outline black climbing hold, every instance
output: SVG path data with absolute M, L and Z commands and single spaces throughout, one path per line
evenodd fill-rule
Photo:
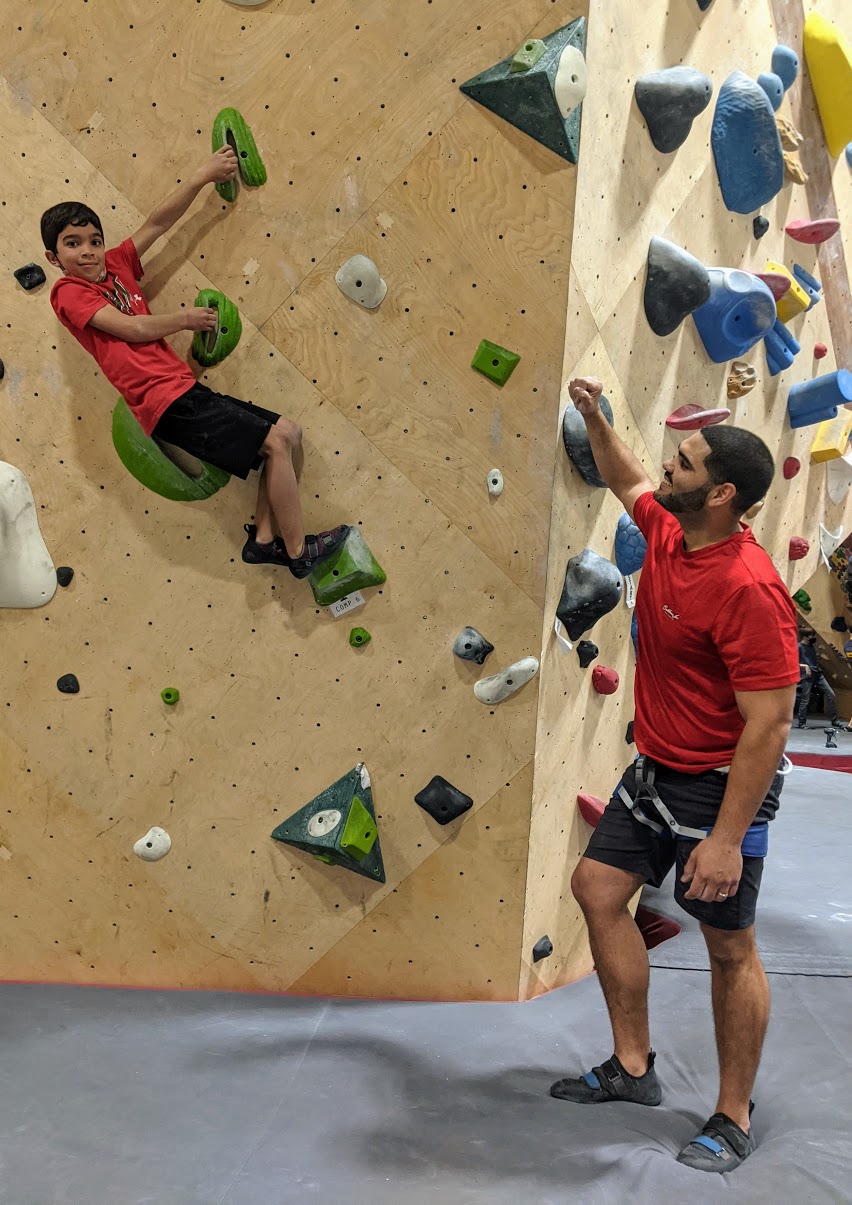
M 74 694 L 79 693 L 80 688 L 78 680 L 74 674 L 66 674 L 59 678 L 57 682 L 57 687 L 60 692 L 70 694 Z
M 550 956 L 553 951 L 553 945 L 548 936 L 546 934 L 536 943 L 533 949 L 533 962 L 537 962 Z
M 686 66 L 677 66 L 643 75 L 637 79 L 634 90 L 637 104 L 647 124 L 650 137 L 656 149 L 664 153 L 671 153 L 683 144 L 690 133 L 693 121 L 709 104 L 713 89 L 711 80 L 701 72 Z
M 626 729 L 625 740 L 628 745 L 631 745 L 635 743 L 634 738 L 634 720 L 631 720 L 628 724 Z
M 4 364 L 2 360 L 0 360 L 0 380 L 4 379 L 5 373 L 5 368 Z
M 455 787 L 440 775 L 435 775 L 425 788 L 415 795 L 415 801 L 441 825 L 449 823 L 472 807 L 473 800 Z
M 599 649 L 593 642 L 584 640 L 579 642 L 576 646 L 581 668 L 585 669 L 599 656 Z
M 713 0 L 697 0 L 698 6 L 700 11 L 706 11 L 710 6 Z
M 770 224 L 767 218 L 762 215 L 757 215 L 753 221 L 753 231 L 755 239 L 760 239 L 766 234 L 769 229 Z
M 839 632 L 844 632 L 848 630 L 848 626 L 846 621 L 843 616 L 837 616 L 832 619 L 830 626 L 832 630 Z
M 600 474 L 591 451 L 586 425 L 584 420 L 573 404 L 568 404 L 563 417 L 562 432 L 563 442 L 568 456 L 586 483 L 597 488 L 606 488 L 606 484 Z M 601 411 L 611 427 L 613 426 L 613 414 L 611 406 L 605 395 L 601 395 L 599 402 Z
M 62 587 L 67 587 L 73 578 L 74 574 L 73 568 L 66 566 L 57 567 L 56 573 L 58 584 Z
M 826 736 L 826 741 L 825 748 L 838 748 L 836 740 L 837 729 L 833 727 L 828 727 L 824 729 Z
M 35 263 L 29 263 L 14 271 L 14 276 L 21 286 L 26 290 L 32 290 L 45 282 L 46 278 L 45 274 L 41 267 Z
M 562 592 L 556 615 L 566 628 L 569 640 L 576 640 L 604 615 L 618 605 L 622 594 L 623 578 L 614 564 L 587 547 L 583 552 L 571 558 L 568 563 Z
M 710 277 L 707 269 L 697 258 L 665 239 L 654 236 L 650 241 L 647 264 L 647 275 L 644 293 L 644 308 L 650 328 L 659 336 L 667 336 L 676 330 L 686 316 L 707 302 L 711 293 Z
M 494 647 L 483 635 L 474 628 L 467 626 L 458 635 L 453 645 L 453 653 L 460 658 L 482 665 Z

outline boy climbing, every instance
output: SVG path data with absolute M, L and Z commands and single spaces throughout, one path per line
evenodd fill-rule
M 196 380 L 190 368 L 165 342 L 165 337 L 182 330 L 207 331 L 216 328 L 216 310 L 197 306 L 168 315 L 152 315 L 138 285 L 143 275 L 140 259 L 182 216 L 205 185 L 234 179 L 238 169 L 236 153 L 226 144 L 215 153 L 152 212 L 142 227 L 118 246 L 105 251 L 102 222 L 85 203 L 67 202 L 51 207 L 41 217 L 41 231 L 48 261 L 64 274 L 52 287 L 50 301 L 61 323 L 96 360 L 105 376 L 118 389 L 146 435 L 158 437 L 221 469 L 245 480 L 252 469 L 261 470 L 254 524 L 244 525 L 248 537 L 241 553 L 244 562 L 283 565 L 301 580 L 345 542 L 349 529 L 345 524 L 315 535 L 305 535 L 298 493 L 298 478 L 302 465 L 301 428 L 273 411 L 213 391 Z

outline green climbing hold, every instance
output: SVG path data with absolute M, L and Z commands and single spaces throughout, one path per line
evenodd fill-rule
M 804 613 L 809 613 L 812 609 L 812 605 L 810 595 L 803 589 L 798 589 L 792 596 L 794 601 Z
M 273 838 L 310 854 L 328 864 L 344 868 L 381 883 L 386 882 L 369 775 L 365 766 L 360 763 L 272 831 Z
M 361 627 L 354 627 L 349 634 L 349 642 L 352 647 L 362 647 L 371 641 L 371 634 L 365 629 Z
M 126 468 L 142 485 L 161 496 L 171 500 L 186 501 L 203 500 L 211 496 L 229 482 L 231 476 L 222 470 L 187 456 L 187 465 L 198 466 L 197 474 L 191 475 L 166 453 L 159 443 L 145 434 L 123 398 L 119 398 L 113 412 L 112 425 L 112 439 L 119 457 Z M 186 457 L 185 453 L 175 450 L 182 457 Z
M 308 577 L 317 605 L 328 606 L 359 590 L 384 583 L 387 575 L 375 559 L 357 527 L 352 526 L 343 545 L 333 554 L 321 562 Z
M 166 687 L 161 692 L 161 697 L 164 703 L 170 706 L 175 704 L 179 701 L 180 693 L 178 689 L 173 687 Z
M 515 73 L 522 71 L 527 71 L 539 61 L 546 51 L 546 43 L 540 39 L 530 39 L 521 46 L 511 59 L 510 72 Z
M 241 114 L 235 108 L 229 107 L 221 110 L 214 120 L 212 132 L 212 144 L 214 152 L 218 150 L 227 142 L 237 154 L 241 179 L 246 185 L 256 187 L 266 183 L 267 175 L 265 167 L 261 159 L 252 133 Z M 235 201 L 238 193 L 238 183 L 236 179 L 215 184 L 216 190 L 223 199 L 229 202 Z
M 194 359 L 203 367 L 211 367 L 221 362 L 233 351 L 239 341 L 242 331 L 241 319 L 234 303 L 222 293 L 214 289 L 202 289 L 194 302 L 195 307 L 211 307 L 217 309 L 217 325 L 213 330 L 196 332 L 193 338 L 191 352 Z
M 482 340 L 479 345 L 471 363 L 472 367 L 502 387 L 512 374 L 520 359 L 520 356 L 488 340 Z

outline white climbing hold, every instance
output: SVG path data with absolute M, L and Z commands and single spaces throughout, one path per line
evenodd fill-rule
M 504 487 L 504 481 L 502 473 L 499 469 L 494 468 L 487 473 L 487 486 L 489 494 L 494 497 L 498 497 L 502 494 Z
M 337 285 L 346 296 L 368 309 L 375 309 L 380 305 L 387 293 L 387 284 L 380 276 L 375 263 L 368 257 L 362 254 L 356 254 L 344 263 L 337 272 L 335 278 Z
M 371 785 L 371 781 L 370 776 L 365 764 L 361 763 L 356 767 L 360 774 L 361 785 L 364 790 L 370 789 Z
M 328 835 L 333 832 L 340 824 L 342 817 L 341 811 L 337 809 L 326 809 L 314 814 L 308 822 L 308 835 L 315 837 Z
M 493 676 L 478 681 L 474 686 L 474 692 L 477 699 L 487 705 L 497 704 L 517 691 L 535 675 L 539 667 L 539 661 L 531 656 L 514 663 Z
M 553 87 L 556 101 L 562 117 L 566 118 L 585 98 L 587 90 L 587 72 L 585 59 L 581 51 L 575 46 L 564 47 L 561 55 Z
M 0 593 L 0 608 L 32 608 L 44 605 L 51 600 L 57 588 L 56 571 L 40 531 L 32 490 L 23 472 L 8 463 L 0 461 Z
M 158 861 L 167 854 L 171 847 L 171 840 L 169 835 L 164 829 L 154 826 L 141 838 L 134 844 L 133 849 L 135 854 L 142 859 L 148 861 Z
M 837 548 L 843 542 L 844 534 L 843 525 L 839 526 L 836 532 L 832 534 L 820 521 L 819 528 L 819 535 L 820 547 L 824 564 L 830 568 L 829 559 Z
M 844 499 L 852 484 L 852 452 L 848 452 L 827 462 L 826 482 L 828 495 L 834 504 L 840 504 Z

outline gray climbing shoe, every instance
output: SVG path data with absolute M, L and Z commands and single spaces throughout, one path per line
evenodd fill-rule
M 677 1162 L 698 1170 L 719 1173 L 724 1173 L 734 1170 L 755 1150 L 756 1146 L 752 1131 L 747 1134 L 724 1113 L 716 1113 L 707 1122 L 700 1133 L 685 1146 L 677 1157 Z M 750 1105 L 750 1115 L 754 1106 L 752 1101 Z
M 662 1091 L 654 1069 L 655 1055 L 653 1051 L 649 1053 L 646 1073 L 638 1077 L 630 1075 L 615 1056 L 576 1079 L 561 1079 L 550 1087 L 550 1094 L 557 1098 L 584 1104 L 620 1101 L 655 1106 L 661 1103 Z

